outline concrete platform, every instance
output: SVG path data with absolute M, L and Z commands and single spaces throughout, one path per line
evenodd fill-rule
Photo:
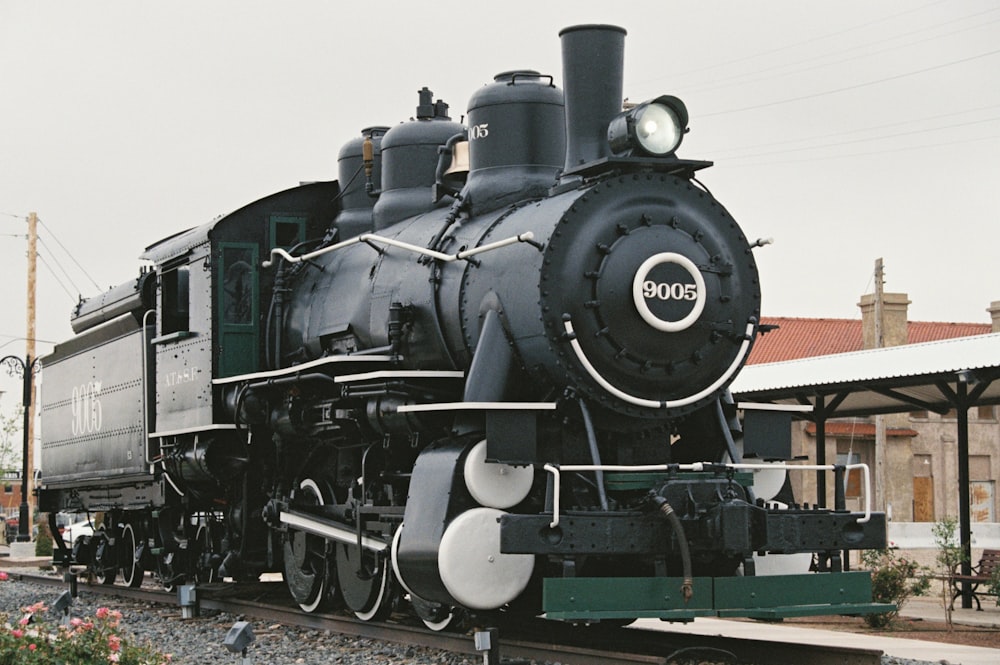
M 862 634 L 797 626 L 790 624 L 703 618 L 688 624 L 669 624 L 649 619 L 638 620 L 633 626 L 654 630 L 662 630 L 695 635 L 732 637 L 768 641 L 821 645 L 836 647 L 850 646 L 881 650 L 888 656 L 935 662 L 947 661 L 950 665 L 1000 665 L 1000 649 L 994 649 L 880 635 Z M 939 598 L 920 597 L 909 600 L 900 615 L 929 621 L 944 622 L 944 611 Z M 955 624 L 1000 629 L 1000 609 L 992 604 L 981 611 L 956 609 L 952 617 Z
M 954 624 L 996 629 L 1000 632 L 1000 607 L 997 606 L 995 597 L 981 597 L 982 611 L 977 611 L 973 600 L 973 609 L 962 609 L 958 606 L 961 600 L 956 600 L 956 606 L 953 612 L 952 619 Z M 910 599 L 901 611 L 901 615 L 926 621 L 945 622 L 945 616 L 941 597 L 924 596 Z
M 0 569 L 12 567 L 41 566 L 49 564 L 52 560 L 52 556 L 39 557 L 34 555 L 35 547 L 35 542 L 29 543 L 14 543 L 10 545 L 5 544 L 0 545 Z M 19 549 L 24 550 L 19 553 Z

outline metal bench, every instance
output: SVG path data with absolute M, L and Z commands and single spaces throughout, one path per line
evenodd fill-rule
M 979 595 L 997 595 L 995 591 L 990 589 L 989 585 L 1000 565 L 1000 550 L 985 549 L 977 566 L 972 566 L 972 574 L 968 575 L 958 574 L 954 572 L 950 575 L 949 580 L 952 593 L 952 608 L 956 598 L 962 595 L 962 583 L 970 583 L 972 598 L 976 601 L 977 610 L 982 611 Z

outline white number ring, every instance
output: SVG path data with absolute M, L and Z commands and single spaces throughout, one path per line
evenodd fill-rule
M 670 252 L 666 252 L 651 256 L 637 268 L 632 287 L 633 299 L 638 312 L 644 321 L 654 328 L 664 332 L 679 332 L 691 326 L 700 316 L 704 308 L 706 299 L 706 290 L 704 277 L 693 262 L 685 256 Z M 649 272 L 655 267 L 664 263 L 672 263 L 684 268 L 690 275 L 696 284 L 696 296 L 692 310 L 684 317 L 677 321 L 666 321 L 657 317 L 648 306 L 643 291 L 643 285 Z

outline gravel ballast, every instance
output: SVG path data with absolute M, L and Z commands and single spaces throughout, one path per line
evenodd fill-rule
M 235 664 L 240 658 L 225 649 L 222 642 L 233 623 L 240 620 L 251 621 L 256 639 L 247 652 L 255 664 L 284 665 L 376 665 L 472 665 L 481 662 L 481 658 L 388 643 L 318 631 L 289 627 L 282 624 L 266 624 L 253 618 L 206 610 L 194 619 L 181 619 L 179 607 L 145 603 L 93 593 L 80 584 L 78 596 L 71 608 L 71 617 L 91 618 L 99 607 L 115 608 L 124 614 L 120 624 L 121 636 L 131 642 L 151 645 L 162 653 L 171 654 L 173 664 L 188 665 Z M 10 622 L 14 622 L 21 617 L 21 608 L 43 600 L 48 606 L 63 592 L 60 588 L 28 582 L 0 582 L 0 614 L 7 614 Z M 58 624 L 59 617 L 51 614 L 45 618 L 48 623 Z
M 482 662 L 482 658 L 319 631 L 266 623 L 249 617 L 202 609 L 200 616 L 190 619 L 182 619 L 179 607 L 139 602 L 90 592 L 85 585 L 80 585 L 78 595 L 71 609 L 71 617 L 91 618 L 100 606 L 123 612 L 120 628 L 122 637 L 137 644 L 148 644 L 160 651 L 171 655 L 173 664 L 192 665 L 232 664 L 239 662 L 238 656 L 227 651 L 221 643 L 234 621 L 251 621 L 256 640 L 247 652 L 253 663 L 276 665 L 474 665 Z M 0 614 L 7 614 L 10 622 L 17 622 L 23 608 L 41 600 L 50 605 L 62 592 L 59 587 L 11 580 L 0 584 Z M 928 661 L 920 661 L 883 656 L 881 665 L 939 665 Z M 50 614 L 45 620 L 56 625 L 60 618 Z

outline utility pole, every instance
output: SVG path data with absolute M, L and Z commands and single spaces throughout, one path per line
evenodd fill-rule
M 884 415 L 875 415 L 875 504 L 882 511 L 887 511 L 886 488 L 886 425 Z M 875 263 L 875 295 L 874 312 L 875 348 L 881 348 L 885 347 L 884 324 L 884 279 L 883 258 L 878 258 Z M 891 520 L 891 514 L 886 516 Z
M 25 365 L 26 369 L 26 383 L 33 392 L 31 377 L 35 357 L 36 320 L 36 268 L 37 246 L 37 228 L 38 218 L 36 212 L 30 212 L 28 219 L 27 289 L 27 321 Z M 29 506 L 33 506 L 34 472 L 34 419 L 35 412 L 33 395 L 27 395 L 28 401 L 24 404 L 25 416 L 25 435 L 28 447 L 23 451 L 27 458 L 28 479 L 26 484 L 28 495 L 22 499 L 27 500 Z M 29 508 L 27 521 L 29 538 L 32 533 L 33 511 Z
M 32 505 L 34 467 L 33 454 L 34 389 L 32 379 L 37 363 L 35 355 L 35 297 L 37 242 L 37 213 L 31 212 L 28 219 L 28 257 L 26 355 L 23 359 L 13 355 L 0 358 L 0 365 L 8 365 L 12 374 L 21 374 L 23 390 L 22 400 L 23 410 L 23 436 L 21 486 L 21 498 L 17 541 L 11 544 L 11 559 L 29 558 L 34 556 L 34 545 L 31 541 L 32 531 Z

